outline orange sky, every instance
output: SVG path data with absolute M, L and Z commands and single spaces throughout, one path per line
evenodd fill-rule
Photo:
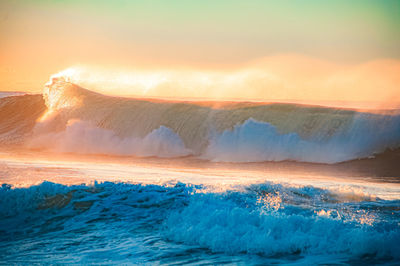
M 206 1 L 199 3 L 174 0 L 167 3 L 160 1 L 83 1 L 8 0 L 0 2 L 0 90 L 40 92 L 50 75 L 69 68 L 77 69 L 75 81 L 88 88 L 110 94 L 161 97 L 199 97 L 224 99 L 285 100 L 334 101 L 361 101 L 395 105 L 399 102 L 400 50 L 400 4 L 395 1 L 355 1 L 351 3 L 344 1 L 282 1 L 278 3 L 262 1 L 247 3 L 239 1 Z
M 400 63 L 395 60 L 377 60 L 359 64 L 339 64 L 294 54 L 289 54 L 266 57 L 227 69 L 181 68 L 153 68 L 122 68 L 98 66 L 80 65 L 68 68 L 58 74 L 83 87 L 105 94 L 123 96 L 203 99 L 269 101 L 292 101 L 317 104 L 324 104 L 370 108 L 398 108 L 400 101 Z

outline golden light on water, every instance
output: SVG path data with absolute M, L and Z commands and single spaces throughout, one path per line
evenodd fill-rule
M 400 258 L 400 209 L 398 205 L 400 197 L 400 0 L 329 1 L 311 0 L 250 1 L 214 0 L 191 1 L 175 0 L 132 1 L 70 0 L 0 0 L 0 260 L 7 264 L 173 264 L 307 265 L 324 264 L 396 264 Z
M 291 54 L 278 56 L 268 57 L 238 66 L 233 69 L 222 69 L 218 71 L 210 69 L 182 68 L 177 67 L 168 69 L 124 68 L 112 67 L 86 66 L 82 65 L 65 69 L 52 77 L 63 77 L 68 81 L 94 91 L 109 95 L 140 97 L 153 97 L 196 100 L 224 100 L 272 102 L 277 101 L 359 108 L 379 108 L 384 109 L 398 108 L 400 104 L 400 62 L 395 60 L 378 60 L 360 64 L 335 64 L 331 62 L 308 57 Z

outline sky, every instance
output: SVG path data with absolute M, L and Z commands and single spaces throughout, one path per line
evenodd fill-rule
M 328 65 L 335 65 L 335 69 L 354 69 L 376 65 L 365 73 L 377 70 L 376 79 L 382 76 L 378 88 L 390 84 L 387 95 L 397 93 L 398 81 L 395 77 L 399 73 L 398 62 L 400 58 L 400 1 L 367 1 L 317 1 L 313 0 L 303 1 L 228 1 L 222 0 L 206 1 L 165 1 L 89 0 L 85 1 L 69 0 L 1 0 L 0 5 L 0 90 L 7 91 L 15 90 L 40 92 L 50 75 L 74 66 L 100 66 L 104 69 L 137 69 L 151 71 L 179 70 L 212 71 L 232 71 L 236 73 L 245 66 L 257 65 L 264 60 L 272 72 L 277 68 L 282 68 L 282 63 L 275 63 L 277 58 L 284 58 L 284 67 L 289 73 L 297 70 L 302 73 L 303 66 L 315 63 L 315 68 Z M 278 77 L 293 83 L 297 80 L 285 74 Z M 292 97 L 289 92 L 277 97 Z M 389 75 L 382 70 L 388 68 L 393 75 Z

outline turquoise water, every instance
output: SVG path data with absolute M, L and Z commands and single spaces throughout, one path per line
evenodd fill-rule
M 397 264 L 400 259 L 400 195 L 398 158 L 400 141 L 400 110 L 357 111 L 346 109 L 291 104 L 251 103 L 195 102 L 118 98 L 98 94 L 61 79 L 53 79 L 46 86 L 42 95 L 0 95 L 0 195 L 0 264 L 190 264 L 243 264 L 247 265 L 284 264 Z
M 302 264 L 325 263 L 396 263 L 400 258 L 400 200 L 385 200 L 363 196 L 348 197 L 310 186 L 294 187 L 268 182 L 262 184 L 242 186 L 221 192 L 212 191 L 205 186 L 180 183 L 159 185 L 147 185 L 107 182 L 90 185 L 79 185 L 69 186 L 47 182 L 26 188 L 13 188 L 4 184 L 0 190 L 0 261 L 6 264 L 58 263 L 153 264 L 221 264 L 228 263 L 239 264 L 298 263 Z

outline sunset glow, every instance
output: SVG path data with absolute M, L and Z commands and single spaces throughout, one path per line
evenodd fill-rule
M 399 50 L 400 6 L 397 1 L 354 1 L 350 4 L 343 1 L 326 2 L 312 1 L 281 1 L 277 3 L 258 1 L 251 3 L 223 1 L 205 1 L 181 5 L 180 1 L 157 1 L 150 3 L 122 0 L 110 1 L 39 1 L 20 0 L 1 2 L 2 38 L 0 45 L 0 89 L 7 91 L 14 90 L 40 92 L 51 75 L 68 68 L 80 67 L 83 81 L 91 84 L 102 79 L 107 81 L 101 90 L 117 95 L 145 95 L 159 97 L 177 97 L 236 98 L 271 100 L 289 99 L 293 100 L 354 101 L 370 101 L 399 103 L 400 54 Z M 238 80 L 239 88 L 225 88 Z M 242 83 L 250 83 L 252 87 L 243 91 Z M 197 89 L 196 85 L 215 88 Z M 209 78 L 213 86 L 206 85 Z M 371 77 L 370 81 L 365 81 L 365 76 Z M 132 89 L 122 86 L 132 84 Z
M 278 0 L 207 0 L 197 1 L 167 0 L 0 0 L 0 265 L 319 265 L 399 265 L 400 255 L 400 0 Z
M 400 107 L 400 61 L 390 60 L 373 61 L 363 64 L 336 64 L 303 56 L 293 55 L 281 55 L 257 60 L 234 69 L 218 71 L 214 70 L 176 69 L 165 69 L 147 70 L 112 68 L 104 68 L 93 66 L 77 66 L 66 69 L 53 76 L 61 76 L 74 83 L 86 88 L 108 95 L 122 96 L 168 98 L 195 100 L 239 100 L 273 102 L 289 101 L 313 104 L 362 108 L 372 108 L 391 109 Z

